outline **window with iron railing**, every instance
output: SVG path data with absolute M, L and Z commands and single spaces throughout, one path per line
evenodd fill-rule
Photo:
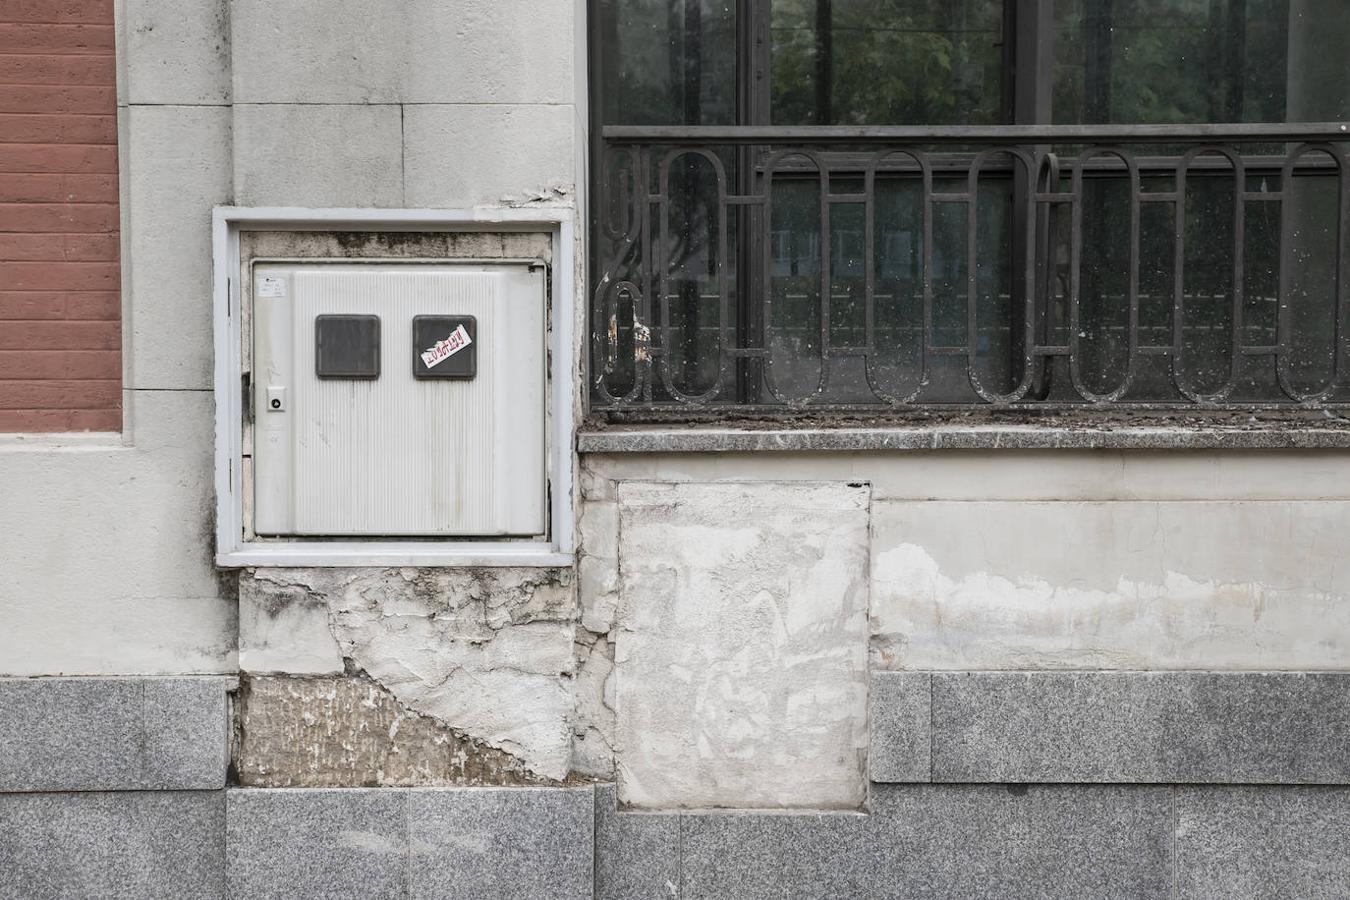
M 1346 333 L 1350 123 L 1350 4 L 1340 0 L 591 0 L 593 110 L 590 401 L 594 409 L 752 411 L 1103 407 L 1243 409 L 1350 406 L 1350 337 Z

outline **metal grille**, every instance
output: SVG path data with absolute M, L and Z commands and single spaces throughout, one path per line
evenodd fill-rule
M 1153 408 L 1333 407 L 1350 403 L 1346 339 L 1346 125 L 1317 123 L 1301 125 L 900 127 L 605 127 L 597 160 L 590 372 L 593 406 L 612 409 L 723 408 L 731 410 L 965 408 L 1060 408 L 1113 405 Z

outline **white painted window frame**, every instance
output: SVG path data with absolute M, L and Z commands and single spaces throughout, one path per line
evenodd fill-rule
M 216 433 L 215 460 L 217 566 L 226 567 L 303 566 L 502 566 L 547 567 L 571 566 L 573 559 L 574 466 L 572 452 L 576 390 L 574 371 L 575 259 L 575 211 L 558 207 L 484 208 L 469 210 L 218 207 L 213 211 L 213 280 L 215 425 Z M 423 541 L 317 540 L 248 541 L 244 539 L 242 465 L 242 347 L 239 232 L 247 230 L 308 230 L 423 231 L 482 230 L 496 225 L 550 233 L 553 239 L 550 354 L 550 430 L 547 463 L 550 492 L 550 531 L 546 541 L 427 540 Z

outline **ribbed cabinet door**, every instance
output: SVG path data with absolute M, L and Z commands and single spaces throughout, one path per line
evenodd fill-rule
M 296 534 L 388 536 L 532 536 L 545 533 L 545 386 L 543 273 L 524 266 L 385 265 L 297 265 L 294 275 L 293 504 Z M 315 319 L 321 315 L 374 315 L 380 318 L 380 374 L 376 379 L 318 378 L 315 373 Z M 472 316 L 476 321 L 477 374 L 467 380 L 415 379 L 414 316 Z

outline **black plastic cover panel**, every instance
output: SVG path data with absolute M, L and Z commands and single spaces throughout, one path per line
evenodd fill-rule
M 380 374 L 381 362 L 380 345 L 381 337 L 380 318 L 374 315 L 319 315 L 315 321 L 316 349 L 315 354 L 317 378 L 326 379 L 377 379 Z
M 413 375 L 419 379 L 472 379 L 476 377 L 476 361 L 477 341 L 476 318 L 472 316 L 438 316 L 425 315 L 413 317 Z

